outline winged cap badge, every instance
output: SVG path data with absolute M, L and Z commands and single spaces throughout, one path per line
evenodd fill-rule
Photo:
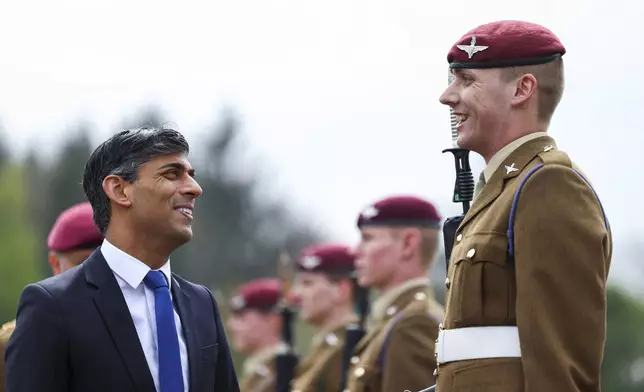
M 369 219 L 374 217 L 379 213 L 378 209 L 373 206 L 367 206 L 361 213 L 362 217 L 366 219 Z
M 489 46 L 477 46 L 476 43 L 476 38 L 474 35 L 471 39 L 470 45 L 456 45 L 458 49 L 462 50 L 468 54 L 468 58 L 470 59 L 474 56 L 473 55 L 477 53 L 485 50 L 489 48 Z
M 316 256 L 305 256 L 300 260 L 300 264 L 305 268 L 309 270 L 311 270 L 318 266 L 321 262 L 319 258 Z
M 231 305 L 233 308 L 234 309 L 238 310 L 244 308 L 245 304 L 245 301 L 243 297 L 241 296 L 234 296 L 231 300 Z

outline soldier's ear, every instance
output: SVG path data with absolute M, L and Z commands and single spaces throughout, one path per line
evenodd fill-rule
M 58 275 L 60 272 L 60 261 L 55 252 L 50 251 L 48 255 L 48 261 L 52 270 L 53 275 Z
M 515 87 L 514 95 L 512 99 L 512 106 L 518 106 L 522 105 L 529 100 L 529 98 L 536 94 L 537 90 L 537 81 L 534 75 L 528 73 L 523 75 L 516 80 Z
M 110 175 L 105 177 L 102 184 L 103 189 L 109 199 L 116 204 L 123 207 L 130 207 L 132 203 L 131 196 L 131 184 L 126 181 L 121 177 L 116 175 Z
M 415 228 L 404 228 L 401 233 L 402 247 L 402 255 L 404 260 L 409 260 L 415 257 L 418 252 L 420 246 L 421 240 L 421 233 L 419 229 Z

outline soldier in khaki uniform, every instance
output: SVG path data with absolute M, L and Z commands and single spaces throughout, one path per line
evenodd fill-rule
M 50 231 L 47 243 L 49 251 L 48 259 L 54 276 L 83 263 L 101 243 L 103 238 L 92 218 L 92 208 L 89 203 L 85 202 L 74 205 L 61 213 Z M 15 328 L 15 319 L 3 325 L 0 329 L 0 392 L 5 392 L 5 379 L 4 360 L 6 347 Z
M 240 392 L 274 392 L 276 388 L 276 356 L 280 351 L 285 349 L 280 339 L 280 334 L 282 322 L 277 309 L 281 294 L 281 283 L 278 279 L 266 278 L 251 281 L 239 287 L 231 298 L 229 306 L 232 313 L 227 322 L 234 348 L 239 352 L 247 355 L 240 380 Z
M 347 246 L 336 244 L 321 244 L 305 249 L 297 261 L 297 278 L 292 292 L 298 299 L 300 307 L 299 316 L 306 322 L 318 327 L 319 331 L 313 338 L 309 353 L 301 361 L 296 371 L 296 377 L 292 383 L 294 392 L 338 392 L 342 374 L 342 357 L 345 339 L 345 332 L 347 325 L 359 321 L 353 311 L 352 293 L 353 289 L 350 277 L 354 269 L 354 256 Z
M 434 343 L 438 333 L 438 325 L 444 315 L 442 306 L 435 301 L 429 278 L 429 269 L 436 255 L 441 217 L 432 204 L 417 197 L 402 195 L 384 199 L 366 208 L 359 216 L 357 224 L 361 232 L 361 240 L 356 249 L 356 266 L 358 282 L 361 286 L 377 290 L 379 295 L 373 302 L 367 333 L 356 347 L 348 379 L 347 389 L 352 392 L 390 392 L 420 389 L 435 381 Z
M 437 345 L 438 374 L 437 391 L 552 392 L 599 392 L 606 321 L 606 284 L 612 253 L 611 232 L 600 201 L 586 178 L 546 132 L 552 115 L 562 96 L 564 47 L 553 33 L 542 26 L 520 21 L 501 21 L 480 26 L 465 34 L 450 50 L 447 58 L 455 78 L 440 97 L 441 102 L 452 107 L 458 119 L 458 146 L 480 153 L 487 163 L 480 180 L 475 200 L 457 231 L 448 269 L 446 314 Z

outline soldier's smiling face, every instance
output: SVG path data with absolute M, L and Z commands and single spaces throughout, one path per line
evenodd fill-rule
M 453 69 L 454 79 L 440 97 L 440 102 L 453 108 L 455 114 L 457 118 L 458 144 L 461 148 L 470 149 L 486 157 L 491 156 L 498 147 L 497 139 L 505 137 L 503 134 L 508 125 L 510 118 L 515 87 L 513 84 L 503 80 L 500 69 Z
M 385 227 L 363 227 L 361 230 L 361 239 L 355 250 L 356 258 L 356 269 L 359 284 L 364 287 L 373 287 L 378 288 L 385 287 L 395 274 L 395 270 L 399 264 L 400 254 L 400 249 L 390 229 Z

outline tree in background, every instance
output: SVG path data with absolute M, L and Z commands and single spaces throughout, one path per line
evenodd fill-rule
M 86 200 L 82 186 L 82 177 L 85 163 L 93 149 L 89 136 L 91 132 L 90 124 L 79 124 L 67 132 L 68 137 L 61 149 L 50 164 L 42 164 L 39 159 L 37 150 L 32 150 L 28 155 L 25 166 L 28 176 L 30 214 L 37 230 L 38 240 L 37 247 L 42 270 L 47 274 L 51 273 L 47 260 L 47 254 L 46 239 L 50 229 L 61 212 L 72 205 Z
M 0 170 L 0 232 L 0 324 L 14 318 L 16 314 L 16 308 L 22 289 L 28 284 L 43 278 L 42 274 L 38 267 L 36 248 L 37 238 L 28 218 L 28 208 L 26 196 L 27 188 L 24 180 L 26 177 L 23 168 L 17 165 L 5 164 Z

